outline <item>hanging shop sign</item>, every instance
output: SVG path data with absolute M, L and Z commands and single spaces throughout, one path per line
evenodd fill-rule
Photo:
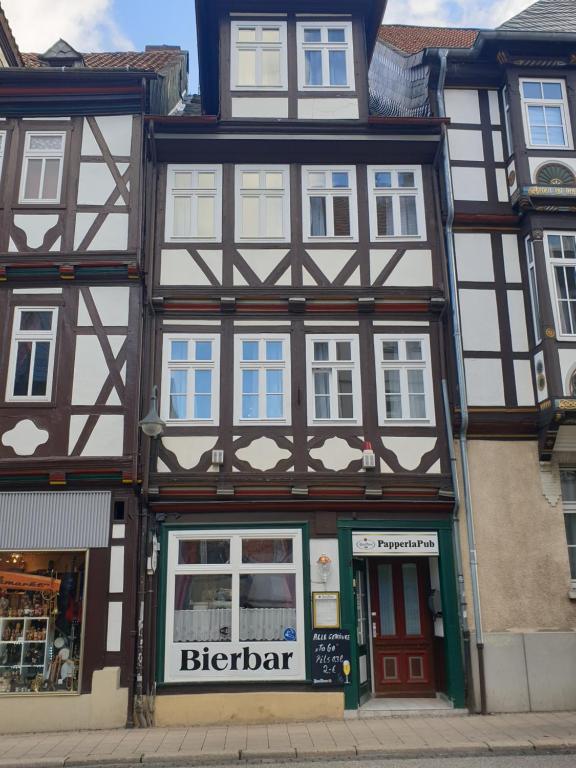
M 17 589 L 31 591 L 58 593 L 60 589 L 60 580 L 55 578 L 17 572 L 0 571 L 0 589 Z
M 433 532 L 352 532 L 353 556 L 438 556 L 439 554 L 438 534 Z
M 311 671 L 313 684 L 321 686 L 342 686 L 350 683 L 350 643 L 351 637 L 350 632 L 345 630 L 331 631 L 314 630 L 312 636 Z

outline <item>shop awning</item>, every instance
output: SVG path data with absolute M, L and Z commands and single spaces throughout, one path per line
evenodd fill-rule
M 44 550 L 101 548 L 108 546 L 111 508 L 111 493 L 107 491 L 91 491 L 83 492 L 56 491 L 52 492 L 12 492 L 0 493 L 0 550 Z

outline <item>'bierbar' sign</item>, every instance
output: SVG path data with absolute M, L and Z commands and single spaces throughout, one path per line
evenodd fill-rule
M 352 536 L 353 548 L 353 555 L 358 556 L 439 556 L 438 536 L 436 532 L 385 532 L 354 532 Z

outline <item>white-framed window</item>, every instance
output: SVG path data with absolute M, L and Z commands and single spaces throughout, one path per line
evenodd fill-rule
M 27 132 L 25 138 L 19 203 L 60 203 L 61 193 L 66 136 L 65 132 L 45 131 L 47 132 Z
M 426 238 L 426 230 L 421 167 L 375 166 L 368 166 L 368 179 L 370 198 L 370 225 L 372 241 L 396 239 L 397 240 L 422 240 Z
M 231 90 L 253 90 L 278 91 L 287 89 L 287 49 L 286 22 L 271 20 L 269 22 L 231 21 Z
M 290 339 L 289 335 L 273 334 L 266 335 L 252 334 L 237 334 L 235 338 L 235 424 L 254 423 L 270 423 L 289 424 L 291 420 L 290 371 Z
M 379 425 L 389 425 L 397 423 L 434 424 L 435 420 L 433 401 L 433 389 L 431 369 L 430 345 L 428 336 L 378 334 L 374 336 L 376 369 Z
M 218 165 L 168 165 L 167 176 L 165 238 L 167 242 L 183 242 L 190 241 L 221 242 L 222 214 L 222 167 Z
M 352 22 L 298 22 L 297 27 L 298 61 L 298 90 L 354 90 L 355 85 L 352 30 Z
M 361 422 L 362 413 L 360 375 L 360 361 L 358 337 L 354 335 L 338 336 L 337 335 L 308 335 L 306 339 L 307 363 L 307 397 L 308 423 L 312 425 L 338 421 L 343 423 L 356 424 Z
M 283 165 L 260 166 L 256 165 L 242 165 L 235 168 L 236 199 L 235 204 L 235 242 L 286 242 L 290 240 L 290 189 L 289 166 Z
M 520 79 L 520 88 L 524 119 L 526 142 L 527 146 L 532 147 L 572 148 L 573 144 L 567 103 L 566 88 L 564 80 L 558 80 Z
M 561 470 L 561 484 L 563 508 L 570 569 L 570 576 L 573 587 L 576 587 L 576 469 L 570 468 L 565 468 Z
M 303 199 L 303 238 L 305 242 L 333 240 L 356 241 L 358 237 L 358 225 L 356 171 L 354 166 L 303 166 L 302 171 Z
M 535 257 L 533 243 L 530 237 L 525 237 L 525 245 L 527 261 L 527 266 L 529 281 L 529 287 L 531 303 L 533 325 L 535 340 L 537 344 L 541 341 L 540 328 L 540 313 L 537 280 Z
M 7 401 L 32 401 L 45 402 L 51 399 L 53 373 L 57 327 L 58 309 L 52 307 L 37 306 L 33 307 L 15 307 L 6 396 Z
M 218 424 L 219 412 L 219 374 L 220 340 L 218 335 L 200 334 L 165 334 L 163 341 L 163 361 L 161 414 L 164 420 L 175 425 L 182 423 L 195 423 Z
M 558 232 L 546 232 L 544 242 L 548 260 L 548 277 L 550 285 L 553 286 L 554 306 L 558 337 L 576 335 L 576 233 Z
M 261 527 L 252 529 L 177 530 L 169 532 L 167 562 L 165 681 L 182 681 L 203 682 L 213 680 L 293 680 L 305 678 L 305 637 L 303 585 L 302 534 L 300 529 L 278 529 Z

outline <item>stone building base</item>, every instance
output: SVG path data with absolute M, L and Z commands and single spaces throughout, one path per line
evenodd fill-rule
M 255 692 L 249 693 L 179 694 L 157 696 L 155 704 L 155 724 L 160 727 L 217 724 L 236 724 L 290 722 L 303 722 L 344 719 L 344 698 L 341 692 L 326 693 L 288 692 Z
M 92 693 L 80 695 L 55 693 L 0 695 L 0 733 L 17 733 L 74 730 L 120 728 L 126 725 L 128 701 L 128 688 L 120 688 L 120 669 L 114 666 L 93 672 Z

